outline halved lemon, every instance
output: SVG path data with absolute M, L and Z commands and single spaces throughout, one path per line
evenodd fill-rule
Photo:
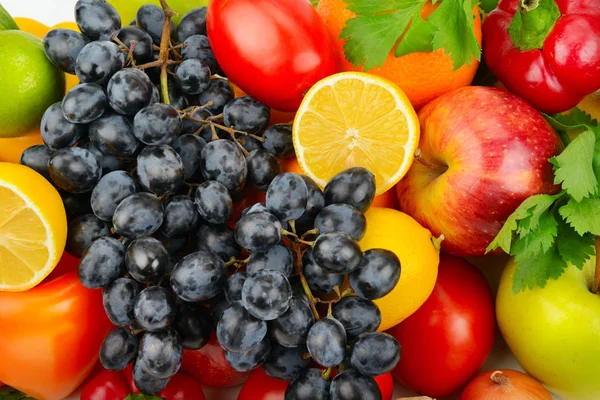
M 348 168 L 359 166 L 369 169 L 376 177 L 377 195 L 382 194 L 396 184 L 408 171 L 414 159 L 414 155 L 418 145 L 420 130 L 418 118 L 409 100 L 402 90 L 392 82 L 370 74 L 358 72 L 344 72 L 327 77 L 313 86 L 306 95 L 297 113 L 293 127 L 293 138 L 297 157 L 302 169 L 322 187 L 336 174 Z
M 0 162 L 0 291 L 25 291 L 40 283 L 54 268 L 60 259 L 66 242 L 67 230 L 67 222 L 65 210 L 60 196 L 56 190 L 46 179 L 30 168 L 18 164 L 4 163 Z

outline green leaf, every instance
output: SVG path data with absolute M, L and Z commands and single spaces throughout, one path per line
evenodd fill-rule
M 490 12 L 496 8 L 499 2 L 499 0 L 481 0 L 480 4 L 480 8 L 486 13 Z
M 141 394 L 130 394 L 123 400 L 163 400 L 161 397 L 145 395 Z
M 598 122 L 590 115 L 576 107 L 573 110 L 571 114 L 555 114 L 553 115 L 543 114 L 550 124 L 557 130 L 568 131 L 576 129 L 585 128 L 589 129 L 597 126 Z
M 561 14 L 557 4 L 554 0 L 539 0 L 534 9 L 527 9 L 522 7 L 516 12 L 510 25 L 508 31 L 515 46 L 522 51 L 537 49 L 541 49 L 547 37 L 552 30 Z
M 582 269 L 591 256 L 595 254 L 594 241 L 594 235 L 587 233 L 581 236 L 568 224 L 563 220 L 559 218 L 558 225 L 558 236 L 559 240 L 557 241 L 558 251 L 563 260 L 576 266 L 577 268 Z
M 540 219 L 545 212 L 555 203 L 555 201 L 563 196 L 563 193 L 559 193 L 558 195 L 538 195 L 534 196 L 537 200 L 535 205 L 530 211 L 530 215 L 522 220 L 519 224 L 517 230 L 517 235 L 523 236 L 537 229 L 540 223 Z
M 511 254 L 511 244 L 513 239 L 514 233 L 518 228 L 518 222 L 532 216 L 532 210 L 542 210 L 537 212 L 535 218 L 539 221 L 540 216 L 544 209 L 547 209 L 552 203 L 550 199 L 553 201 L 561 195 L 552 196 L 541 194 L 532 196 L 523 201 L 519 207 L 509 216 L 500 231 L 486 250 L 486 253 L 501 247 L 506 253 Z
M 0 388 L 0 400 L 36 400 L 19 391 L 10 387 L 5 386 L 5 387 Z
M 575 200 L 579 201 L 588 196 L 597 194 L 598 188 L 598 182 L 594 173 L 592 163 L 594 155 L 594 150 L 596 138 L 593 132 L 588 131 L 581 134 L 570 143 L 561 154 L 550 160 L 555 166 L 555 184 L 562 184 L 563 189 Z
M 560 256 L 556 243 L 542 253 L 534 253 L 527 248 L 527 243 L 521 239 L 517 239 L 514 246 L 515 254 L 515 260 L 517 267 L 513 276 L 513 293 L 516 294 L 527 289 L 533 290 L 536 285 L 542 288 L 546 286 L 548 279 L 558 279 L 567 267 L 567 263 Z
M 560 208 L 559 211 L 560 215 L 569 223 L 580 236 L 590 232 L 593 235 L 600 235 L 600 198 L 586 198 L 578 202 L 572 199 L 565 205 Z
M 432 43 L 434 35 L 438 28 L 430 22 L 423 20 L 419 15 L 413 19 L 410 27 L 398 45 L 395 52 L 395 56 L 398 57 L 417 52 L 433 52 L 433 45 Z
M 7 30 L 19 30 L 19 27 L 10 15 L 0 3 L 0 31 Z
M 435 34 L 432 42 L 434 50 L 443 48 L 453 61 L 454 69 L 458 69 L 463 65 L 471 65 L 474 59 L 481 60 L 481 49 L 475 37 L 473 20 L 474 20 L 472 1 L 445 0 L 427 19 L 439 29 Z
M 310 1 L 314 8 L 315 6 L 315 9 L 318 5 L 320 0 L 310 0 Z

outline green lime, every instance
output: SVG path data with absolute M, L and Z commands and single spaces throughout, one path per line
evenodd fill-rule
M 121 17 L 123 26 L 136 19 L 137 11 L 143 4 L 153 4 L 160 7 L 160 0 L 108 0 L 109 3 L 113 5 Z M 184 15 L 192 9 L 208 5 L 209 0 L 167 0 L 167 4 L 178 14 L 172 18 L 176 26 Z
M 48 107 L 62 98 L 65 90 L 65 80 L 64 73 L 57 69 L 47 58 L 45 54 L 42 40 L 29 33 L 21 31 L 6 30 L 0 32 L 0 94 L 0 138 L 21 136 L 38 127 L 43 114 Z

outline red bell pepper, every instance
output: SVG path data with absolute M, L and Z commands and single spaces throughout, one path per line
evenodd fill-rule
M 124 370 L 115 372 L 104 370 L 87 383 L 84 388 L 79 400 L 123 400 L 127 398 L 131 395 L 139 392 L 133 382 L 131 365 Z M 179 373 L 172 377 L 166 388 L 157 396 L 147 397 L 149 399 L 154 399 L 161 398 L 167 400 L 206 400 L 200 383 L 193 378 L 182 373 Z M 139 400 L 146 397 L 132 396 L 129 398 Z
M 489 68 L 509 90 L 522 97 L 542 112 L 551 113 L 563 112 L 574 107 L 587 95 L 600 89 L 600 0 L 501 0 L 497 8 L 490 13 L 485 20 L 483 30 L 483 47 L 485 60 Z

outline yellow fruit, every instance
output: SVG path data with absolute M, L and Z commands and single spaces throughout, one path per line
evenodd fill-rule
M 587 96 L 586 96 L 582 102 L 577 107 L 589 114 L 595 119 L 600 121 L 600 91 L 599 91 Z
M 367 231 L 360 243 L 362 251 L 375 248 L 382 248 L 394 252 L 400 260 L 401 266 L 400 280 L 394 289 L 388 295 L 375 301 L 381 312 L 382 318 L 379 330 L 384 331 L 396 325 L 414 313 L 427 299 L 433 290 L 437 277 L 439 261 L 439 248 L 430 232 L 409 216 L 399 211 L 386 208 L 372 208 L 365 214 L 367 221 Z
M 386 79 L 360 72 L 347 72 L 330 76 L 317 83 L 306 95 L 296 115 L 293 128 L 293 139 L 298 160 L 303 170 L 322 187 L 336 174 L 350 167 L 365 167 L 375 174 L 378 195 L 384 193 L 396 184 L 407 172 L 414 159 L 414 154 L 418 144 L 420 128 L 417 116 L 407 97 L 398 86 Z
M 53 26 L 51 29 L 56 29 L 60 28 L 72 30 L 79 32 L 80 32 L 80 30 L 76 23 L 72 21 L 64 21 Z
M 18 164 L 0 163 L 0 291 L 25 291 L 40 283 L 54 268 L 60 259 L 66 242 L 67 228 L 66 214 L 60 195 L 46 179 L 30 168 Z
M 20 137 L 8 138 L 0 138 L 0 162 L 19 163 L 23 151 L 32 146 L 40 144 L 43 144 L 43 142 L 39 128 Z

